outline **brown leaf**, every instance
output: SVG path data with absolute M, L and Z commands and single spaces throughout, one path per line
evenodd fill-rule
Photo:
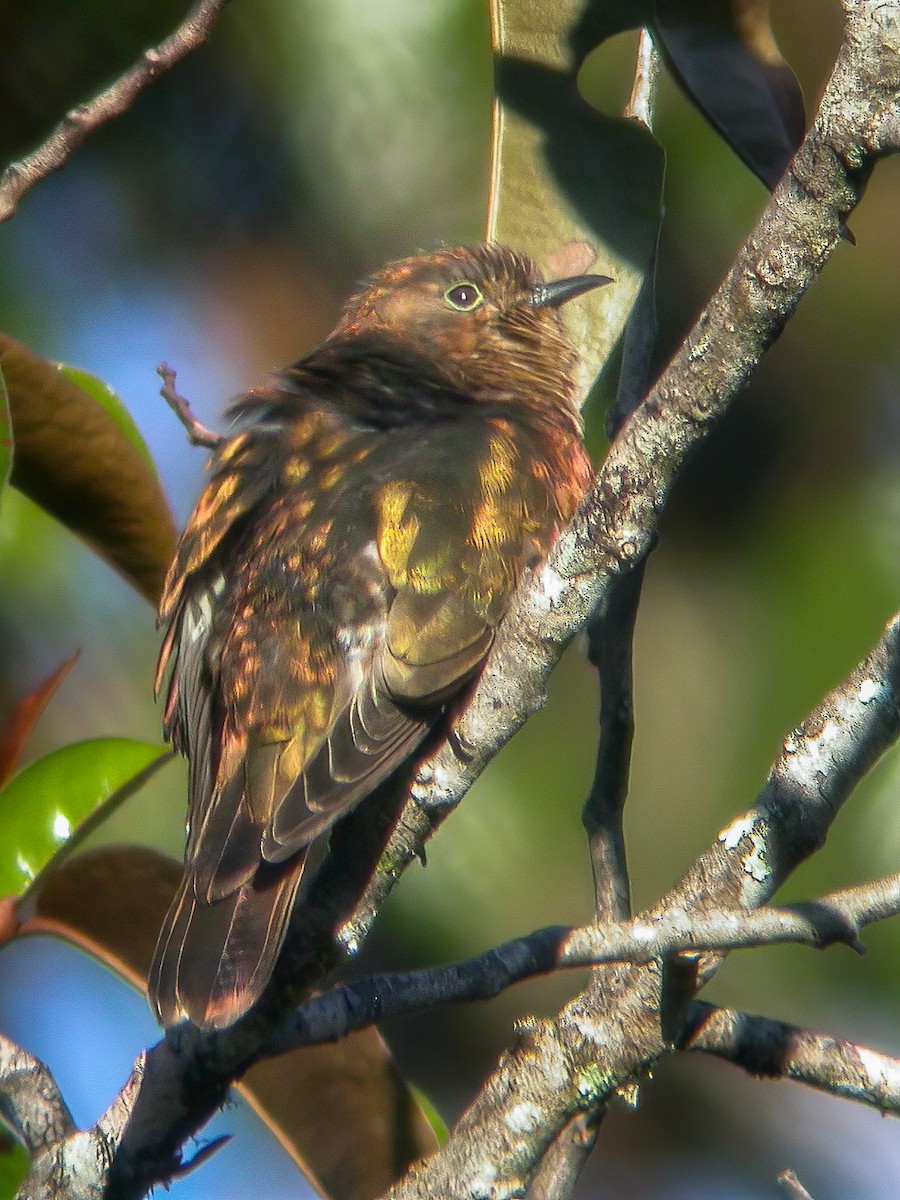
M 798 80 L 779 52 L 771 27 L 768 0 L 656 0 L 655 30 L 657 43 L 670 69 L 691 99 L 739 156 L 770 189 L 774 187 L 800 143 L 805 132 L 805 108 Z
M 533 0 L 506 0 L 492 5 L 496 96 L 488 237 L 527 251 L 542 265 L 565 243 L 586 241 L 597 256 L 592 271 L 612 277 L 614 284 L 590 293 L 564 308 L 564 317 L 582 353 L 584 390 L 593 382 L 619 338 L 639 290 L 656 241 L 660 212 L 663 160 L 661 149 L 646 129 L 635 122 L 600 115 L 583 100 L 577 88 L 577 59 L 572 47 L 584 5 L 582 0 L 561 0 L 549 5 Z
M 101 404 L 57 368 L 8 337 L 0 333 L 0 364 L 7 386 L 15 446 L 11 482 L 84 539 L 130 581 L 151 603 L 156 604 L 174 548 L 176 533 L 157 475 L 127 432 Z
M 326 1196 L 349 1200 L 371 1200 L 388 1188 L 412 1160 L 436 1149 L 436 1137 L 375 1028 L 370 1028 L 336 1043 L 296 1050 L 253 1067 L 237 1087 L 303 1171 Z M 181 876 L 180 863 L 143 846 L 102 846 L 63 862 L 33 893 L 20 931 L 27 934 L 52 933 L 92 954 L 143 992 L 159 928 Z
M 59 685 L 73 667 L 79 656 L 77 651 L 73 656 L 56 669 L 42 684 L 16 704 L 4 730 L 0 731 L 0 788 L 12 777 L 28 739 L 36 724 Z
M 10 896 L 0 899 L 0 946 L 5 944 L 17 935 L 19 927 L 16 897 Z

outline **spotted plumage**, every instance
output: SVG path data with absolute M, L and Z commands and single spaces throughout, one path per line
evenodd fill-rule
M 159 613 L 164 633 L 156 687 L 167 685 L 165 733 L 190 762 L 188 835 L 184 879 L 160 936 L 151 974 L 152 1002 L 166 1025 L 185 1017 L 202 1027 L 228 1026 L 257 1000 L 271 974 L 310 853 L 334 824 L 403 763 L 480 670 L 521 573 L 538 562 L 576 510 L 591 477 L 573 399 L 575 356 L 555 308 L 604 279 L 588 276 L 544 285 L 532 261 L 501 247 L 445 250 L 385 267 L 349 302 L 333 334 L 310 355 L 234 405 L 230 433 L 212 453 L 207 484 L 177 548 Z

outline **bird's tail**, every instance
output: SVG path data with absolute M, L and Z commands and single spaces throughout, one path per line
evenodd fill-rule
M 268 982 L 285 935 L 294 899 L 306 865 L 307 848 L 282 864 L 263 864 L 252 878 L 224 897 L 208 904 L 196 895 L 192 873 L 187 871 L 164 921 L 149 974 L 149 996 L 162 1024 L 168 1027 L 187 1017 L 198 1028 L 223 1028 L 232 1024 L 256 1002 Z

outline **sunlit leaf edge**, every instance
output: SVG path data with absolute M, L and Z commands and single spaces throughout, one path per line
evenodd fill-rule
M 103 407 L 116 422 L 152 469 L 156 471 L 156 465 L 139 429 L 127 407 L 113 388 L 98 377 L 82 369 L 69 364 L 58 362 L 54 364 L 62 374 Z

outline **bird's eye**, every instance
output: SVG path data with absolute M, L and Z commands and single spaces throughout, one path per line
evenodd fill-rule
M 471 311 L 478 307 L 484 300 L 483 295 L 476 284 L 469 282 L 463 282 L 449 288 L 444 294 L 444 298 L 451 307 L 459 311 Z

